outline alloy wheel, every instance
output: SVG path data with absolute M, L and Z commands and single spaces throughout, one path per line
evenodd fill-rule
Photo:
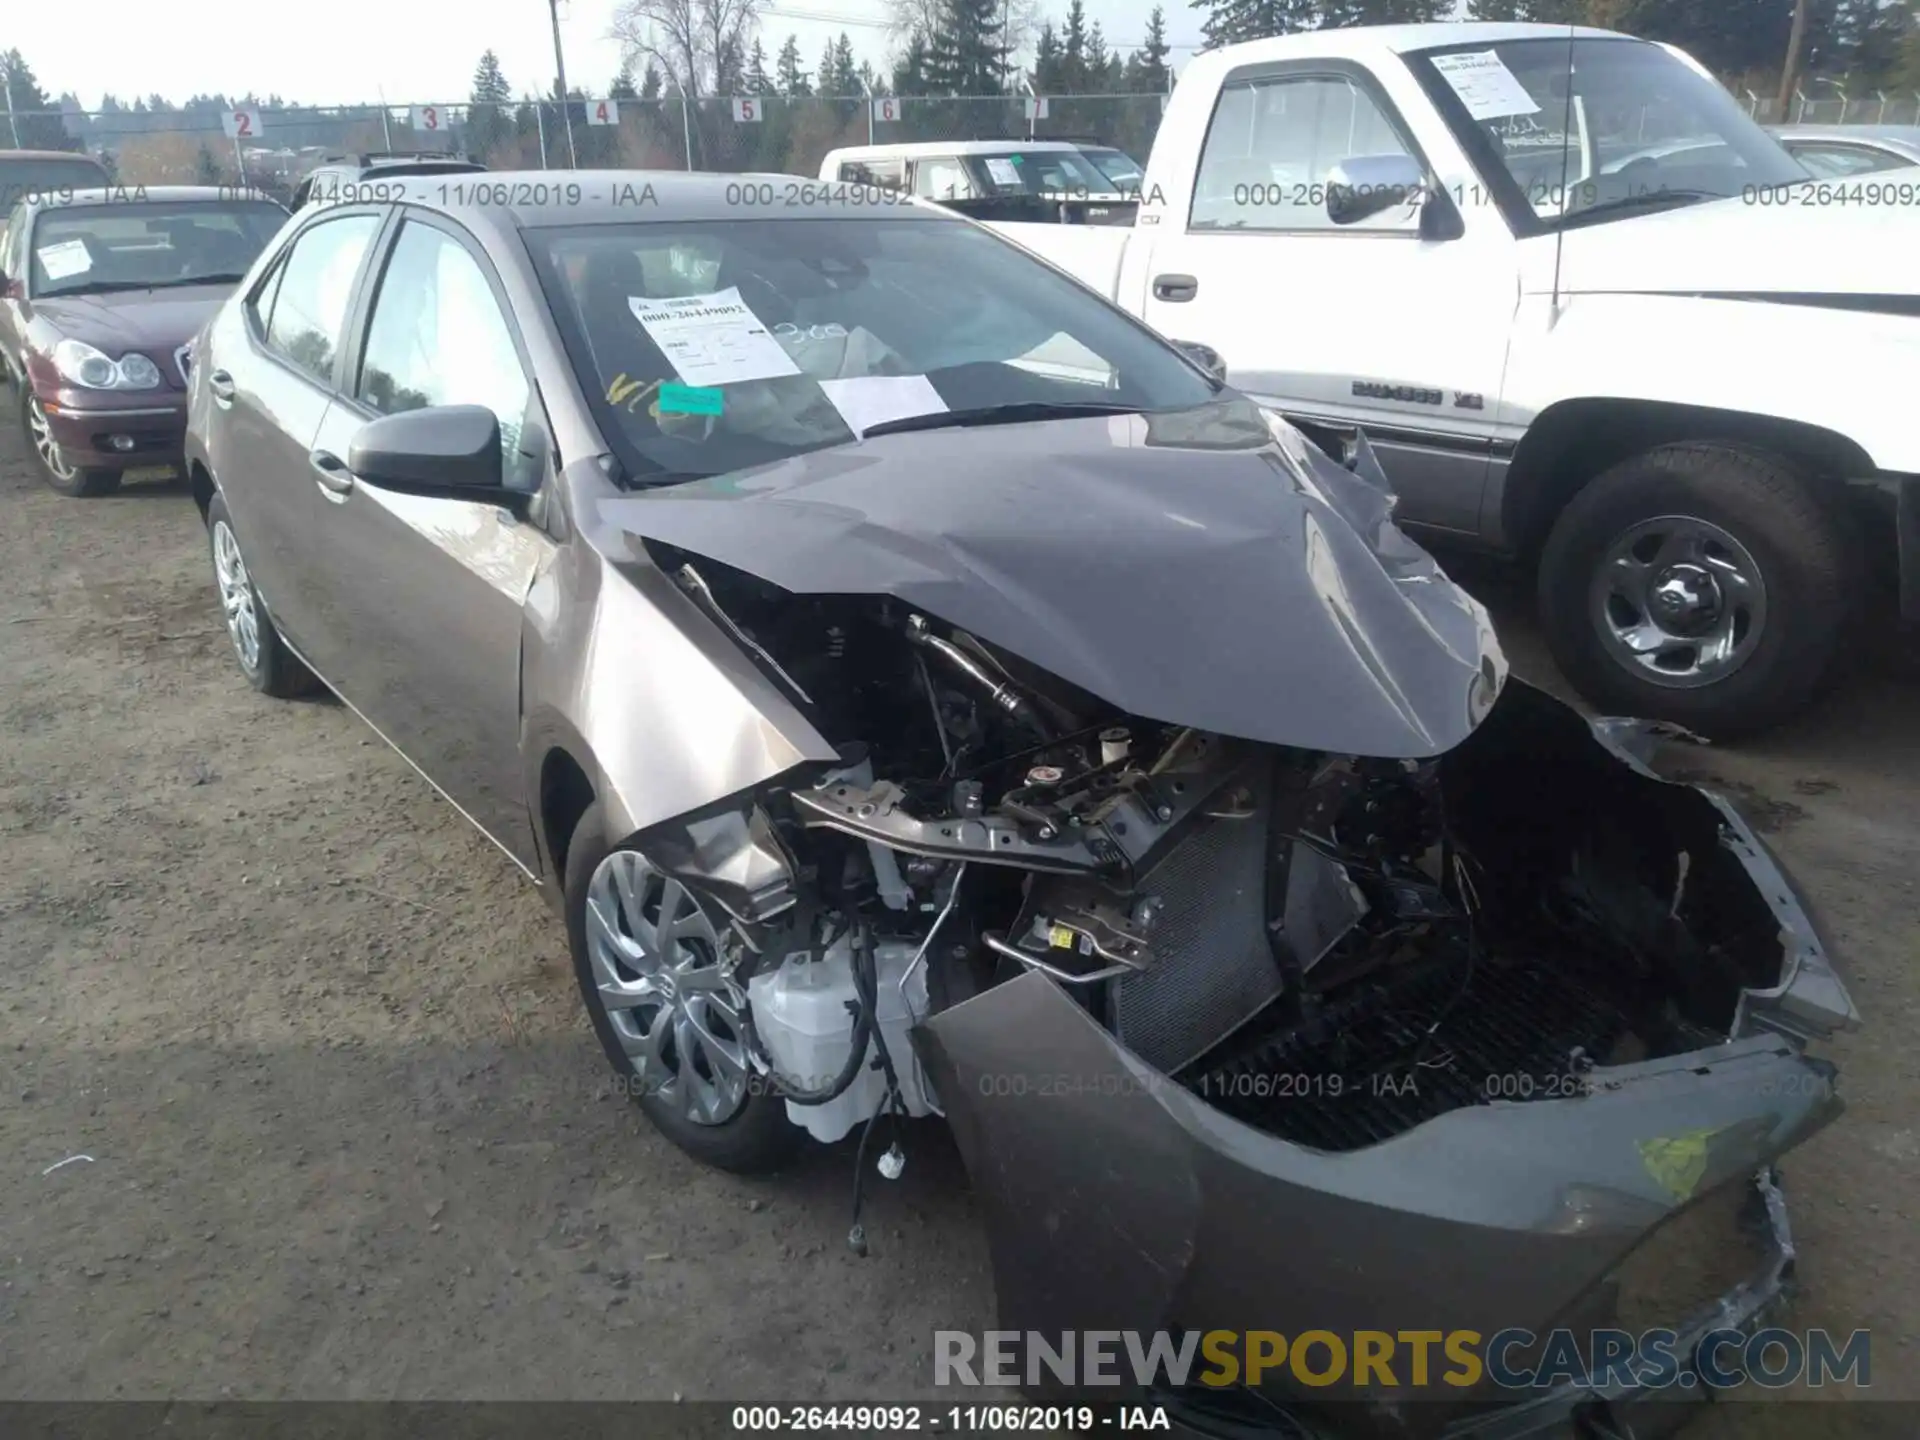
M 1758 645 L 1766 623 L 1767 591 L 1759 565 L 1741 541 L 1719 526 L 1696 517 L 1665 516 L 1644 520 L 1617 535 L 1597 570 L 1589 593 L 1593 624 L 1606 650 L 1618 662 L 1647 681 L 1666 688 L 1692 689 L 1720 682 L 1746 663 Z
M 738 1115 L 747 1098 L 748 1067 L 742 1018 L 747 997 L 723 969 L 721 935 L 695 895 L 636 851 L 620 850 L 604 858 L 589 880 L 585 916 L 587 949 L 598 998 L 645 1095 L 703 1126 L 721 1125 Z
M 53 435 L 50 422 L 38 397 L 29 396 L 27 404 L 29 428 L 33 447 L 40 461 L 53 476 L 63 483 L 70 483 L 77 474 L 76 468 L 67 461 L 59 444 Z
M 227 522 L 221 518 L 213 524 L 212 539 L 217 579 L 229 634 L 241 663 L 249 672 L 259 669 L 261 649 L 259 625 L 252 586 L 236 538 Z

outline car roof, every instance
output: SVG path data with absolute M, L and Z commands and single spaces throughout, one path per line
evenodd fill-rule
M 104 166 L 97 158 L 89 154 L 71 151 L 40 149 L 0 149 L 0 163 L 10 160 L 63 160 L 84 163 L 104 171 Z
M 445 176 L 398 176 L 383 184 L 382 202 L 408 204 L 454 217 L 472 229 L 502 235 L 512 231 L 579 226 L 748 219 L 836 217 L 966 223 L 943 207 L 888 192 L 890 203 L 878 206 L 865 197 L 849 200 L 844 187 L 786 208 L 742 201 L 741 186 L 792 186 L 804 183 L 791 174 L 621 170 L 484 171 L 471 181 L 451 181 Z M 354 203 L 322 199 L 304 206 L 301 216 Z
M 145 203 L 231 203 L 251 201 L 274 205 L 283 209 L 278 200 L 264 191 L 233 186 L 150 186 L 137 184 L 94 187 L 33 196 L 27 203 L 33 208 L 47 210 L 78 206 L 109 204 L 117 206 L 135 206 Z

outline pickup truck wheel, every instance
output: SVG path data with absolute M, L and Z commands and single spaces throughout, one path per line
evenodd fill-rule
M 771 1092 L 750 1066 L 740 1013 L 748 1002 L 742 989 L 720 971 L 720 928 L 696 894 L 659 870 L 637 849 L 607 846 L 601 809 L 595 803 L 576 825 L 566 855 L 564 891 L 569 938 L 576 976 L 592 1025 L 623 1092 L 641 1108 L 658 1131 L 691 1157 L 723 1170 L 746 1175 L 772 1172 L 796 1152 L 805 1134 L 787 1118 L 785 1101 Z
M 1541 556 L 1537 593 L 1547 642 L 1565 676 L 1581 694 L 1606 711 L 1677 722 L 1706 734 L 1725 736 L 1756 732 L 1779 722 L 1812 701 L 1830 675 L 1856 592 L 1845 520 L 1791 464 L 1775 456 L 1719 444 L 1665 446 L 1625 461 L 1587 484 L 1562 511 Z

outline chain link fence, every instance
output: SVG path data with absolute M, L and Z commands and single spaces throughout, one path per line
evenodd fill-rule
M 495 106 L 460 102 L 209 110 L 17 113 L 0 118 L 0 142 L 51 148 L 86 148 L 106 161 L 122 184 L 244 183 L 286 196 L 308 171 L 330 156 L 386 152 L 441 152 L 478 159 L 493 169 L 582 167 L 816 174 L 827 151 L 845 145 L 945 140 L 1055 138 L 1095 139 L 1145 161 L 1166 103 L 1164 94 L 1050 95 L 1037 117 L 1024 97 L 705 97 L 689 103 L 671 94 L 654 100 L 517 102 Z M 1786 118 L 1797 123 L 1920 124 L 1920 92 L 1851 94 L 1835 82 L 1815 81 L 1785 106 Z M 1760 123 L 1780 122 L 1777 100 L 1744 88 L 1735 93 Z
M 244 183 L 284 194 L 326 157 L 381 152 L 428 152 L 471 157 L 493 168 L 631 168 L 816 174 L 827 151 L 845 145 L 943 140 L 1095 137 L 1144 161 L 1166 101 L 1160 94 L 1050 96 L 1034 119 L 1023 97 L 706 97 L 688 103 L 673 93 L 656 100 L 524 102 L 494 106 L 462 102 L 206 111 L 26 112 L 7 117 L 25 146 L 84 147 L 108 162 L 120 184 Z

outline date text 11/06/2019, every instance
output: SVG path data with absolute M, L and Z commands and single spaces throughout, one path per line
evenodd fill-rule
M 1369 1096 L 1419 1097 L 1422 1077 L 1414 1070 L 1343 1074 L 1339 1072 L 1238 1072 L 1204 1076 L 1190 1087 L 1152 1074 L 1105 1072 L 1094 1075 L 1010 1072 L 983 1072 L 974 1082 L 980 1094 L 995 1097 L 1053 1097 L 1130 1094 L 1159 1089 L 1188 1090 L 1212 1101 L 1297 1098 L 1310 1099 Z M 1595 1080 L 1584 1071 L 1496 1073 L 1481 1078 L 1480 1087 L 1485 1100 L 1573 1099 L 1593 1093 Z
M 889 1405 L 803 1405 L 735 1405 L 730 1416 L 731 1429 L 737 1433 L 841 1430 L 865 1433 L 1036 1433 L 1171 1430 L 1169 1417 L 1163 1407 L 1148 1405 L 1011 1405 L 975 1404 L 938 1407 L 911 1404 Z

